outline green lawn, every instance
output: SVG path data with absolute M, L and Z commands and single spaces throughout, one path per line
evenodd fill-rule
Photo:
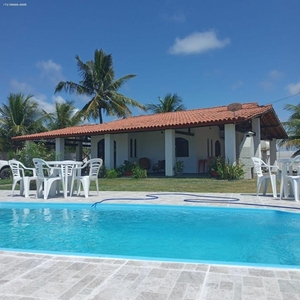
M 254 193 L 256 189 L 256 180 L 233 180 L 235 181 L 220 180 L 209 178 L 164 178 L 166 177 L 157 178 L 135 179 L 124 177 L 123 178 L 109 179 L 99 179 L 100 190 L 105 191 L 129 191 L 162 192 L 197 192 L 220 193 Z M 0 180 L 0 190 L 10 190 L 12 186 L 12 180 Z M 95 190 L 95 186 L 92 182 L 91 190 Z M 271 192 L 270 186 L 268 191 Z
M 225 193 L 236 192 L 252 193 L 255 192 L 256 186 L 256 180 L 243 180 L 229 181 L 204 178 L 163 178 L 132 179 L 130 178 L 106 179 L 100 179 L 99 182 L 101 188 L 99 189 L 106 191 L 138 191 L 171 192 L 214 192 L 216 193 L 221 192 Z

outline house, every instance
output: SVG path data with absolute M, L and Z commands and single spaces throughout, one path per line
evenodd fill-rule
M 199 170 L 199 161 L 206 161 L 209 156 L 223 156 L 232 164 L 243 156 L 243 164 L 253 156 L 261 157 L 260 145 L 262 140 L 270 141 L 270 162 L 273 163 L 276 159 L 276 140 L 288 138 L 286 133 L 274 110 L 272 105 L 260 105 L 254 103 L 234 103 L 224 106 L 148 115 L 142 115 L 100 124 L 89 124 L 17 137 L 13 139 L 22 140 L 55 140 L 56 154 L 64 153 L 64 146 L 70 143 L 76 143 L 76 158 L 81 160 L 82 145 L 91 144 L 91 157 L 100 157 L 104 159 L 106 168 L 110 169 L 119 166 L 126 160 L 133 162 L 142 157 L 148 157 L 152 165 L 161 159 L 165 159 L 165 176 L 172 176 L 174 163 L 178 160 L 183 161 L 185 166 L 184 173 L 194 173 L 207 170 L 207 165 L 201 166 L 205 169 Z

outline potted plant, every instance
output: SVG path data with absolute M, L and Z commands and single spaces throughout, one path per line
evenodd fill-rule
M 210 173 L 212 177 L 217 178 L 219 174 L 218 173 L 218 165 L 217 160 L 215 157 L 214 159 L 209 166 L 209 173 Z
M 124 162 L 124 175 L 127 176 L 132 176 L 132 172 L 134 167 L 134 164 L 126 160 Z
M 176 176 L 181 175 L 183 172 L 184 166 L 184 162 L 182 161 L 177 161 L 174 166 L 173 169 L 174 172 Z

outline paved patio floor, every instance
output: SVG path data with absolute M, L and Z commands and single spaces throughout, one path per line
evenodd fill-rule
M 74 300 L 97 299 L 105 300 L 132 299 L 146 300 L 181 299 L 187 300 L 202 299 L 222 300 L 227 299 L 248 299 L 287 300 L 300 299 L 300 269 L 276 268 L 266 268 L 211 264 L 183 263 L 99 258 L 22 253 L 18 252 L 0 251 L 0 300 L 70 299 Z M 194 203 L 184 202 L 183 199 L 194 198 L 188 195 L 160 194 L 158 199 L 149 201 L 141 200 L 113 201 L 115 202 L 184 205 L 211 205 L 242 207 L 254 207 L 289 210 L 300 213 L 300 202 L 289 200 L 278 200 L 269 195 L 264 197 L 247 194 L 204 194 L 208 196 L 238 197 L 240 202 L 228 203 Z M 92 203 L 111 197 L 142 198 L 151 193 L 135 192 L 100 192 L 99 198 L 92 192 L 90 198 L 72 197 L 67 199 L 59 198 L 51 198 L 46 202 L 69 202 Z M 11 191 L 0 191 L 0 202 L 43 201 L 35 199 L 34 194 L 28 199 L 17 196 L 11 197 Z

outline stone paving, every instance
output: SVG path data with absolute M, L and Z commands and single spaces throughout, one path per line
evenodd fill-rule
M 0 300 L 35 300 L 39 299 L 106 300 L 130 299 L 145 300 L 182 299 L 186 300 L 203 299 L 221 300 L 226 299 L 245 299 L 287 300 L 300 299 L 300 269 L 284 268 L 267 268 L 226 265 L 133 260 L 98 258 L 78 256 L 68 256 L 0 251 Z M 247 194 L 204 194 L 208 196 L 238 197 L 241 201 L 232 203 L 204 203 L 183 202 L 183 199 L 194 199 L 194 197 L 186 195 L 160 193 L 157 200 L 141 200 L 113 201 L 115 202 L 184 205 L 208 205 L 248 207 L 253 204 L 260 208 L 275 208 L 272 206 L 279 206 L 283 209 L 300 213 L 300 202 L 275 199 L 271 196 L 258 196 Z M 88 200 L 82 197 L 60 198 L 51 198 L 46 202 L 64 202 L 91 203 L 108 198 L 116 197 L 133 198 L 143 198 L 150 193 L 134 192 L 101 192 L 99 197 L 92 193 Z M 0 202 L 9 202 L 44 201 L 35 199 L 34 194 L 28 199 L 17 196 L 12 198 L 10 191 L 0 191 Z M 203 201 L 208 198 L 200 197 Z

